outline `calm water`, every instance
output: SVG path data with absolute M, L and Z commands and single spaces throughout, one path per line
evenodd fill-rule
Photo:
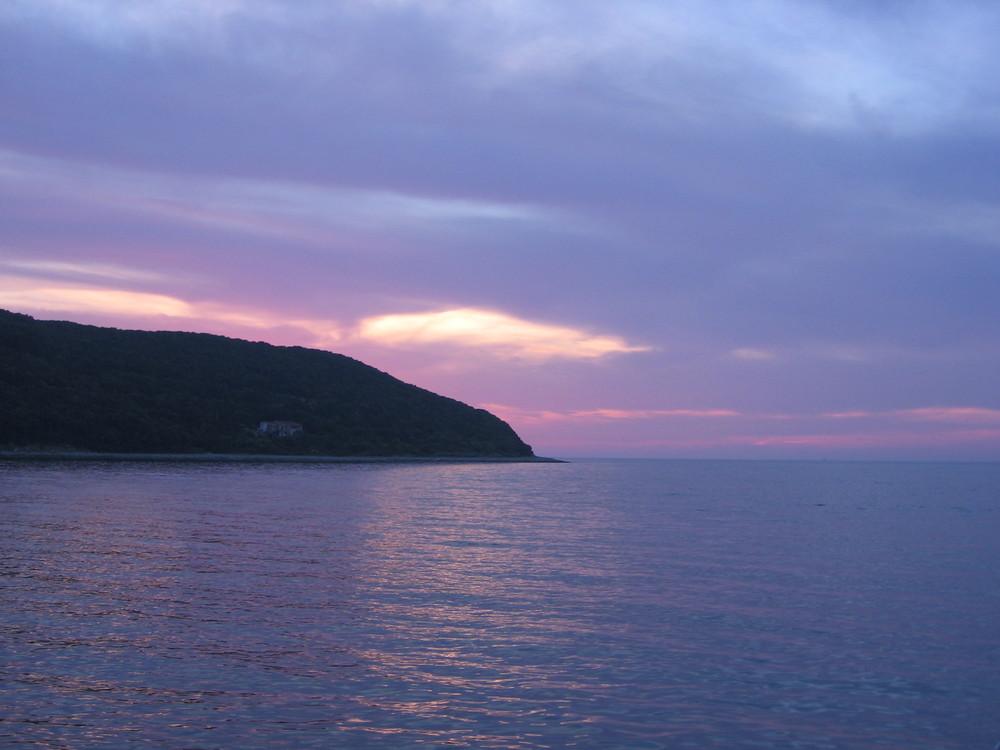
M 681 461 L 595 461 L 547 465 L 360 465 L 0 464 L 0 746 L 7 748 L 806 748 L 991 748 L 1000 738 L 1000 464 L 804 463 Z

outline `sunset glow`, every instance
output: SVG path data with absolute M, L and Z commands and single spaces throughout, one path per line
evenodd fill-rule
M 218 2 L 122 3 L 86 0 L 12 0 L 0 4 L 0 41 L 7 62 L 0 71 L 0 232 L 0 307 L 38 317 L 122 328 L 193 331 L 338 351 L 419 386 L 497 412 L 542 454 L 1000 460 L 1000 311 L 996 153 L 1000 9 L 970 0 L 861 6 L 782 0 L 725 6 L 677 1 L 562 4 L 555 2 Z
M 456 309 L 432 313 L 402 314 L 381 316 L 361 321 L 358 334 L 363 338 L 389 346 L 412 346 L 446 344 L 485 350 L 503 358 L 520 358 L 534 360 L 557 359 L 596 359 L 612 354 L 647 351 L 649 347 L 631 346 L 620 338 L 609 336 L 593 336 L 576 329 L 531 322 L 496 312 L 473 309 Z
M 33 289 L 13 290 L 0 290 L 0 305 L 13 310 L 28 309 L 38 311 L 77 313 L 97 312 L 125 316 L 164 316 L 178 318 L 194 318 L 194 308 L 184 301 L 163 295 L 104 289 L 42 287 Z

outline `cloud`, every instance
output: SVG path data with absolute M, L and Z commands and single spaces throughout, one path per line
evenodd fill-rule
M 976 407 L 920 407 L 920 408 L 874 411 L 859 410 L 824 414 L 819 416 L 834 419 L 873 419 L 962 424 L 1000 424 L 1000 409 Z
M 194 317 L 194 307 L 188 303 L 171 296 L 118 290 L 102 289 L 46 287 L 0 290 L 0 305 L 9 308 L 36 311 L 67 312 L 98 312 L 119 315 L 161 316 L 185 318 Z
M 764 447 L 775 446 L 837 448 L 888 448 L 929 446 L 929 447 L 971 443 L 988 443 L 1000 439 L 1000 430 L 951 430 L 928 432 L 894 431 L 877 431 L 860 433 L 834 434 L 817 433 L 799 434 L 730 436 L 721 441 L 717 444 L 748 445 Z
M 484 404 L 483 407 L 514 421 L 533 424 L 571 422 L 592 422 L 624 420 L 739 418 L 745 420 L 773 421 L 777 420 L 821 423 L 825 421 L 867 420 L 885 423 L 904 421 L 915 422 L 935 422 L 957 424 L 1000 424 L 1000 409 L 973 407 L 926 407 L 909 409 L 878 411 L 858 410 L 817 414 L 751 413 L 727 409 L 625 409 L 603 408 L 567 411 L 535 410 L 500 404 Z M 798 440 L 800 436 L 784 435 L 759 439 L 787 441 Z M 818 439 L 814 436 L 801 436 L 802 441 Z
M 757 361 L 766 361 L 775 359 L 775 354 L 764 350 L 751 348 L 739 348 L 731 351 L 730 355 L 738 359 Z
M 631 97 L 697 116 L 733 105 L 815 128 L 891 127 L 914 130 L 946 123 L 974 108 L 977 97 L 989 99 L 991 70 L 997 61 L 993 37 L 999 11 L 990 3 L 964 1 L 879 4 L 876 11 L 857 4 L 780 0 L 706 3 L 700 0 L 594 2 L 550 0 L 373 0 L 349 3 L 303 3 L 296 0 L 170 0 L 9 0 L 0 6 L 0 17 L 55 23 L 96 44 L 162 51 L 164 47 L 221 56 L 246 65 L 269 68 L 296 77 L 323 78 L 332 70 L 349 69 L 355 55 L 374 65 L 395 66 L 402 77 L 419 78 L 428 68 L 408 65 L 407 49 L 442 47 L 479 86 L 563 85 L 600 78 Z M 374 39 L 382 59 L 368 56 L 356 39 Z M 402 23 L 410 36 L 406 44 L 388 45 Z
M 193 301 L 184 295 L 160 293 L 121 286 L 163 281 L 163 276 L 114 264 L 81 262 L 2 260 L 0 266 L 14 273 L 0 277 L 0 306 L 32 313 L 47 312 L 99 314 L 141 321 L 153 318 L 175 319 L 188 326 L 197 321 L 203 325 L 224 324 L 253 329 L 295 328 L 309 335 L 296 343 L 325 347 L 337 342 L 350 341 L 403 349 L 436 346 L 446 346 L 483 351 L 500 358 L 540 362 L 548 360 L 596 360 L 609 355 L 648 351 L 650 347 L 631 345 L 619 336 L 595 335 L 576 328 L 536 323 L 499 312 L 470 308 L 461 308 L 429 313 L 381 315 L 362 319 L 350 332 L 331 320 L 306 319 L 211 300 Z
M 723 409 L 705 410 L 676 409 L 672 410 L 660 410 L 654 409 L 646 410 L 598 409 L 597 410 L 572 412 L 567 416 L 571 418 L 630 419 L 644 419 L 668 417 L 710 418 L 741 416 L 738 412 Z
M 0 15 L 45 20 L 56 23 L 94 42 L 112 46 L 153 42 L 168 38 L 190 45 L 193 41 L 218 43 L 228 21 L 251 10 L 259 12 L 272 4 L 248 2 L 244 0 L 217 0 L 207 3 L 202 0 L 170 0 L 162 2 L 148 2 L 144 0 L 9 0 Z
M 238 179 L 194 174 L 179 175 L 162 172 L 115 167 L 79 161 L 39 157 L 0 148 L 0 182 L 19 192 L 82 201 L 136 212 L 163 215 L 186 222 L 249 232 L 296 235 L 309 239 L 329 241 L 329 229 L 341 227 L 374 230 L 428 227 L 451 228 L 472 222 L 544 223 L 565 224 L 567 217 L 519 203 L 433 196 L 395 191 L 363 189 L 277 180 Z
M 648 351 L 650 347 L 631 345 L 619 337 L 595 335 L 573 328 L 536 323 L 498 312 L 471 308 L 461 308 L 428 313 L 393 314 L 367 318 L 360 323 L 357 334 L 361 339 L 391 347 L 414 347 L 438 345 L 456 346 L 484 351 L 501 358 L 536 360 L 565 359 L 594 360 L 613 354 Z
M 618 91 L 697 119 L 731 105 L 809 128 L 831 129 L 885 127 L 913 131 L 948 123 L 990 83 L 984 72 L 997 60 L 992 32 L 998 18 L 997 10 L 983 3 L 959 2 L 947 4 L 919 2 L 888 6 L 875 13 L 831 3 L 790 0 L 708 3 L 699 0 L 578 2 L 569 7 L 554 0 L 522 0 L 475 3 L 415 1 L 373 5 L 378 9 L 411 7 L 447 26 L 464 54 L 478 61 L 484 77 L 510 86 L 533 80 L 562 85 L 587 79 L 612 81 Z
M 160 282 L 170 280 L 167 275 L 157 272 L 144 271 L 115 264 L 83 262 L 74 263 L 61 261 L 8 260 L 0 262 L 0 266 L 19 272 L 25 272 L 29 275 L 38 275 L 44 277 L 69 277 L 103 279 L 111 281 L 138 282 Z
M 1000 242 L 1000 210 L 992 196 L 987 200 L 977 197 L 935 194 L 930 198 L 923 198 L 912 195 L 904 195 L 880 189 L 866 191 L 860 198 L 869 206 L 876 207 L 885 231 L 911 240 L 929 236 L 943 236 L 954 240 L 974 243 L 978 245 L 995 246 Z
M 293 329 L 298 331 L 299 343 L 320 347 L 327 347 L 344 339 L 342 328 L 335 321 L 286 318 L 280 314 L 208 301 L 193 302 L 169 295 L 92 286 L 53 286 L 39 285 L 23 278 L 0 276 L 0 307 L 35 314 L 79 314 L 119 320 L 128 325 L 149 324 L 155 320 L 156 325 L 174 329 L 185 327 L 201 331 L 213 327 L 259 330 Z
M 869 451 L 882 449 L 892 451 L 911 448 L 935 448 L 973 444 L 988 446 L 1000 440 L 1000 430 L 956 430 L 931 433 L 889 432 L 838 434 L 813 433 L 772 435 L 738 435 L 694 437 L 659 438 L 624 440 L 620 438 L 603 440 L 569 437 L 563 443 L 570 448 L 611 450 L 618 453 L 623 450 L 641 453 L 653 450 L 665 449 L 682 452 L 686 449 L 706 450 L 713 453 L 730 448 L 773 448 L 804 449 L 808 453 L 808 449 Z M 740 455 L 760 456 L 758 453 L 745 454 Z
M 343 350 L 419 385 L 472 402 L 497 401 L 548 409 L 526 414 L 541 433 L 722 439 L 722 434 L 885 432 L 995 427 L 996 321 L 999 219 L 996 185 L 999 48 L 993 38 L 1000 7 L 980 0 L 833 3 L 828 0 L 573 0 L 356 0 L 344 4 L 286 0 L 8 0 L 0 3 L 1 89 L 8 116 L 0 122 L 0 197 L 4 211 L 0 271 L 24 282 L 4 285 L 7 303 L 97 324 L 180 328 Z M 665 351 L 643 357 L 613 357 L 644 344 L 662 345 Z M 607 368 L 575 364 L 615 358 Z
M 547 423 L 631 420 L 647 420 L 660 418 L 703 419 L 731 418 L 745 416 L 738 412 L 725 409 L 694 410 L 688 409 L 595 409 L 560 412 L 547 410 L 533 410 L 499 404 L 483 404 L 483 408 L 501 416 L 505 419 L 530 424 Z
M 930 407 L 895 411 L 895 415 L 905 419 L 920 421 L 978 424 L 1000 424 L 1000 410 L 996 409 L 969 407 Z
M 17 276 L 0 276 L 0 306 L 30 313 L 75 313 L 107 315 L 139 321 L 167 318 L 176 321 L 167 325 L 223 325 L 262 330 L 282 328 L 297 329 L 303 334 L 297 343 L 324 348 L 351 340 L 393 348 L 447 346 L 484 351 L 499 358 L 539 362 L 562 359 L 592 361 L 614 354 L 648 351 L 649 347 L 631 345 L 619 337 L 594 335 L 578 329 L 535 323 L 498 312 L 466 308 L 431 313 L 385 315 L 366 318 L 349 331 L 333 321 L 285 317 L 279 313 L 209 301 L 189 301 L 178 296 L 80 284 L 59 285 Z M 144 278 L 142 273 L 115 266 L 29 261 L 3 264 L 30 271 L 125 279 Z M 621 418 L 618 412 L 605 409 L 604 418 Z
M 957 423 L 904 427 L 901 422 L 913 422 L 907 411 L 859 412 L 828 414 L 759 414 L 722 410 L 632 410 L 598 409 L 571 411 L 534 410 L 499 404 L 480 404 L 484 408 L 506 420 L 532 443 L 556 446 L 562 455 L 662 455 L 665 450 L 676 455 L 724 455 L 749 458 L 765 455 L 804 456 L 852 454 L 864 458 L 882 458 L 906 455 L 910 451 L 967 451 L 977 454 L 993 450 L 1000 439 L 1000 412 L 987 409 L 946 410 L 948 419 Z M 917 409 L 909 411 L 936 417 L 936 409 Z M 856 419 L 857 429 L 844 429 L 844 419 Z

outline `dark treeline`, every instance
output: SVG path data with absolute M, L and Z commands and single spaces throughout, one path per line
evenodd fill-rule
M 35 319 L 0 310 L 0 448 L 131 453 L 226 453 L 349 456 L 532 456 L 531 450 L 507 424 L 488 412 L 410 385 L 344 355 L 298 347 L 281 347 L 205 334 L 130 331 Z M 262 420 L 298 422 L 303 430 L 290 436 L 257 433 Z

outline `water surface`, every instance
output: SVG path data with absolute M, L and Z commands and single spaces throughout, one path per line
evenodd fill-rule
M 128 463 L 0 463 L 0 746 L 15 748 L 435 748 L 992 748 L 1000 730 L 1000 464 L 587 461 L 564 464 L 424 464 L 296 465 Z

